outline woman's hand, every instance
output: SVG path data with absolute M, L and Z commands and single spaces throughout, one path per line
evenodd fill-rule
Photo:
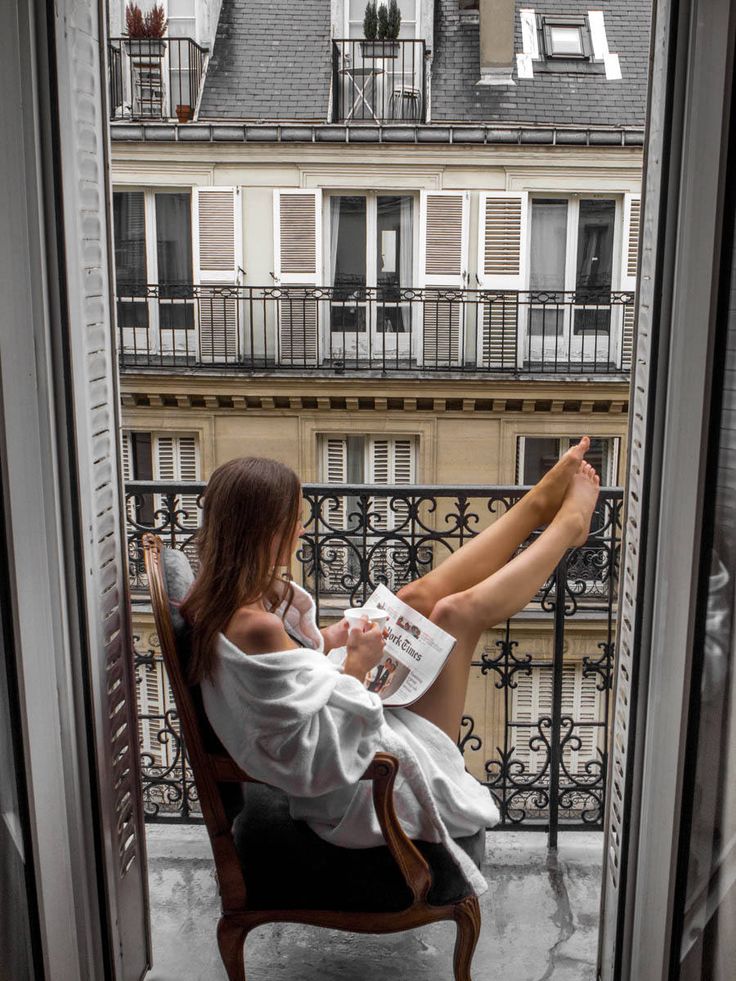
M 365 617 L 360 625 L 349 630 L 347 640 L 347 655 L 344 665 L 344 672 L 363 682 L 366 676 L 383 658 L 385 642 L 387 631 L 380 629 L 377 624 L 369 622 Z
M 349 631 L 349 623 L 345 618 L 338 622 L 321 629 L 321 631 L 324 641 L 324 648 L 326 653 L 336 648 L 342 647 L 346 645 Z

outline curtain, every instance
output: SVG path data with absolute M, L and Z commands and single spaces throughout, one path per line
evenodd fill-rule
M 337 266 L 338 242 L 339 236 L 340 210 L 341 198 L 337 196 L 330 197 L 330 285 L 334 286 Z

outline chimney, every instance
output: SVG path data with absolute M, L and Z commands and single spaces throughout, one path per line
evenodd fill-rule
M 494 85 L 505 86 L 514 85 L 512 74 L 514 62 L 514 30 L 515 0 L 479 0 L 480 62 L 480 76 L 479 85 Z

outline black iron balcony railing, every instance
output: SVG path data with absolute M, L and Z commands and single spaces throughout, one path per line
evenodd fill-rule
M 623 374 L 630 370 L 634 319 L 634 293 L 602 291 L 553 292 L 441 288 L 367 288 L 279 286 L 196 286 L 189 284 L 139 285 L 117 283 L 118 342 L 122 368 L 200 368 L 208 370 L 298 370 L 311 369 L 496 373 L 523 374 Z
M 394 41 L 372 41 L 356 39 L 335 39 L 332 43 L 332 122 L 380 124 L 403 122 L 418 123 L 426 121 L 427 99 L 427 50 L 424 40 L 403 39 Z
M 620 489 L 604 489 L 586 545 L 569 552 L 528 609 L 490 633 L 473 666 L 488 683 L 483 714 L 465 716 L 459 743 L 469 769 L 482 779 L 499 804 L 503 828 L 546 827 L 553 845 L 559 828 L 602 828 L 609 749 L 614 641 L 623 495 Z M 337 618 L 346 605 L 363 602 L 379 581 L 394 589 L 420 575 L 478 533 L 492 518 L 512 506 L 527 490 L 519 487 L 359 486 L 304 485 L 305 531 L 298 557 L 298 577 L 315 597 L 321 621 Z M 143 775 L 146 813 L 151 820 L 191 820 L 197 817 L 198 805 L 160 655 L 146 639 L 135 654 L 140 690 Z M 129 570 L 133 595 L 142 599 L 146 584 L 139 541 L 144 531 L 153 530 L 170 546 L 185 550 L 196 565 L 195 534 L 203 484 L 129 482 L 126 487 L 129 528 Z
M 182 122 L 190 121 L 193 117 L 198 101 L 207 52 L 192 39 L 175 37 L 133 39 L 125 37 L 116 37 L 108 40 L 109 108 L 111 120 L 156 120 L 177 118 Z

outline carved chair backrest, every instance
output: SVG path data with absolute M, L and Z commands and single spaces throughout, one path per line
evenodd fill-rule
M 185 648 L 188 638 L 185 631 L 175 631 L 163 567 L 163 544 L 157 536 L 146 534 L 143 538 L 144 560 L 155 623 L 165 665 L 174 696 L 182 732 L 194 778 L 204 821 L 209 835 L 218 877 L 223 908 L 227 912 L 243 909 L 246 905 L 245 885 L 239 859 L 231 833 L 232 816 L 227 805 L 228 789 L 250 779 L 235 763 L 221 745 L 212 731 L 204 711 L 198 686 L 190 686 L 185 676 Z

